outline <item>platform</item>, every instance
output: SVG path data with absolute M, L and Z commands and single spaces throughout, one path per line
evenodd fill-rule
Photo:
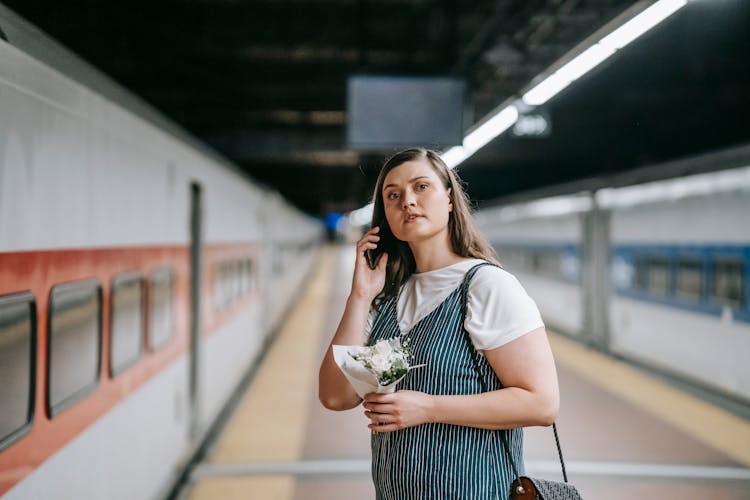
M 337 325 L 350 287 L 353 262 L 352 246 L 328 247 L 297 304 L 293 309 L 218 439 L 209 448 L 204 461 L 192 467 L 179 498 L 195 500 L 212 499 L 265 499 L 294 500 L 375 499 L 370 477 L 369 429 L 361 408 L 343 412 L 326 411 L 317 400 L 317 370 L 325 349 Z M 585 499 L 749 499 L 750 491 L 750 422 L 685 392 L 649 374 L 550 332 L 561 386 L 561 405 L 558 424 L 569 475 Z M 555 479 L 561 478 L 551 427 L 526 429 L 526 463 L 528 474 Z

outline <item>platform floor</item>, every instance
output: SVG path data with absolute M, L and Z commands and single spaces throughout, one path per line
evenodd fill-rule
M 343 412 L 326 411 L 317 401 L 317 369 L 338 322 L 350 287 L 354 247 L 327 247 L 315 272 L 217 441 L 211 445 L 206 461 L 194 467 L 180 497 L 192 499 L 249 499 L 298 500 L 375 499 L 369 473 L 369 429 L 361 408 Z M 558 424 L 570 478 L 586 500 L 653 499 L 750 499 L 750 423 L 635 369 L 550 332 L 560 380 L 561 402 Z M 528 474 L 556 479 L 561 477 L 551 428 L 526 429 L 526 461 Z

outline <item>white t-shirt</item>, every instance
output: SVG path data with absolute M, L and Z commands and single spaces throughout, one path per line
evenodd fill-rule
M 464 325 L 478 351 L 493 349 L 501 346 L 527 333 L 544 326 L 539 310 L 515 276 L 500 268 L 493 266 L 484 266 L 478 270 L 471 281 L 468 293 L 467 312 Z M 472 259 L 427 272 L 412 274 L 402 288 L 397 302 L 397 315 L 400 331 L 405 334 L 418 322 L 429 314 L 451 294 L 462 282 L 467 271 L 474 266 L 485 261 L 478 259 Z M 374 310 L 370 312 L 365 329 L 365 340 L 369 337 L 377 314 Z

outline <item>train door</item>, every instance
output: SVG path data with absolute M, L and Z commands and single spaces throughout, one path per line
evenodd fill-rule
M 189 395 L 190 428 L 190 436 L 193 440 L 198 439 L 201 430 L 199 371 L 199 353 L 201 333 L 200 329 L 201 319 L 201 274 L 202 226 L 202 186 L 196 182 L 192 182 L 190 187 L 190 334 L 188 391 Z

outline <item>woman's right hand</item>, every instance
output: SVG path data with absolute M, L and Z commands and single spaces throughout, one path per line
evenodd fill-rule
M 357 254 L 352 284 L 352 294 L 360 298 L 367 299 L 370 303 L 383 288 L 385 283 L 386 267 L 388 259 L 388 253 L 383 253 L 379 260 L 374 270 L 370 268 L 365 254 L 368 250 L 372 250 L 376 249 L 380 238 L 377 234 L 380 228 L 376 226 L 371 229 L 358 241 L 356 246 Z

